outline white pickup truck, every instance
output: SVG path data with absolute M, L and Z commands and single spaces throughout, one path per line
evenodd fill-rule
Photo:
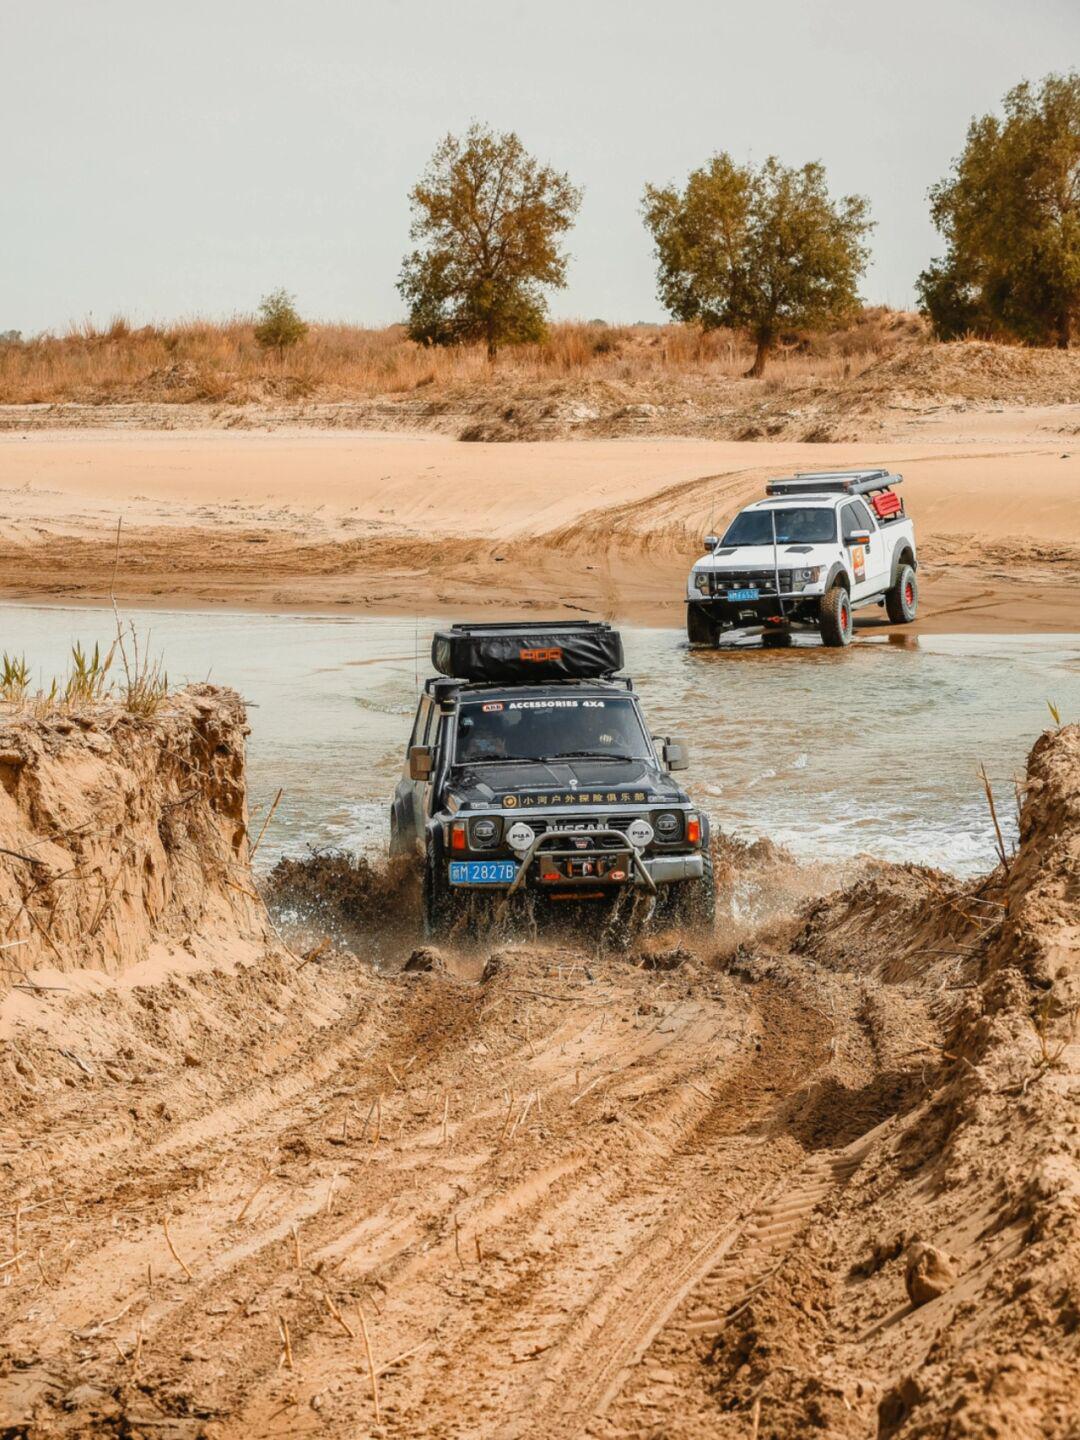
M 825 646 L 847 646 L 852 639 L 853 611 L 872 605 L 883 606 L 894 625 L 914 620 L 918 604 L 917 557 L 913 525 L 895 488 L 903 477 L 882 469 L 807 473 L 767 482 L 766 498 L 743 508 L 721 537 L 705 537 L 706 556 L 695 564 L 689 576 L 687 596 L 687 633 L 691 645 L 716 646 L 723 631 L 763 626 L 765 636 L 786 634 L 792 624 L 817 626 Z

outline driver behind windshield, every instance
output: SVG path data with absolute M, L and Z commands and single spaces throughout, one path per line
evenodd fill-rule
M 646 758 L 649 750 L 638 718 L 630 702 L 616 699 L 589 703 L 573 700 L 522 702 L 495 702 L 463 704 L 458 724 L 456 758 L 458 765 L 503 760 L 554 760 L 568 755 L 577 758 L 600 757 Z
M 723 537 L 722 545 L 763 546 L 773 543 L 773 516 L 775 516 L 777 544 L 808 543 L 830 543 L 836 539 L 836 522 L 834 509 L 825 507 L 775 507 L 769 509 L 744 511 L 736 517 Z

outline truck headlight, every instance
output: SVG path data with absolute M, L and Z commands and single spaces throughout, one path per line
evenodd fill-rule
M 805 584 L 818 582 L 821 574 L 821 567 L 811 567 L 794 570 L 793 575 L 795 582 Z
M 703 594 L 707 592 L 709 584 L 709 573 L 705 570 L 695 570 L 693 573 L 693 586 L 698 592 Z
M 492 818 L 482 817 L 471 822 L 470 833 L 472 843 L 475 848 L 486 848 L 492 846 L 498 838 L 499 828 L 498 822 Z

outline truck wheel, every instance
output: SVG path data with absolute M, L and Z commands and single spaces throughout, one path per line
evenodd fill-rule
M 449 884 L 442 858 L 442 847 L 436 840 L 428 844 L 424 862 L 421 891 L 421 903 L 424 934 L 426 939 L 437 940 L 445 937 L 452 927 L 456 916 L 457 898 Z
M 828 647 L 845 647 L 851 643 L 853 626 L 850 596 L 846 588 L 841 585 L 834 585 L 826 593 L 821 602 L 819 617 L 819 629 L 823 644 Z
M 703 851 L 703 874 L 701 878 L 673 882 L 658 896 L 653 915 L 657 925 L 711 933 L 715 928 L 716 916 L 716 899 L 715 880 L 711 850 L 707 848 Z
M 718 641 L 718 629 L 703 610 L 692 602 L 687 608 L 687 634 L 689 643 L 693 645 L 707 645 L 715 647 Z
M 918 602 L 918 583 L 914 569 L 906 563 L 900 567 L 897 578 L 897 583 L 886 592 L 885 602 L 888 619 L 895 624 L 909 623 L 915 619 Z

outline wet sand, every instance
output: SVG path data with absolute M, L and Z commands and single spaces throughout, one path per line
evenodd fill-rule
M 0 434 L 0 598 L 91 603 L 107 599 L 112 585 L 122 602 L 391 614 L 594 615 L 647 624 L 680 624 L 686 571 L 700 552 L 700 537 L 759 494 L 767 476 L 799 469 L 878 464 L 900 469 L 921 547 L 922 606 L 918 627 L 927 632 L 1071 631 L 1080 626 L 1080 448 L 1043 439 L 827 444 L 662 439 L 470 444 L 430 435 L 341 432 L 135 432 L 89 430 Z M 119 562 L 115 550 L 117 521 L 123 521 Z M 861 625 L 882 629 L 876 612 Z

